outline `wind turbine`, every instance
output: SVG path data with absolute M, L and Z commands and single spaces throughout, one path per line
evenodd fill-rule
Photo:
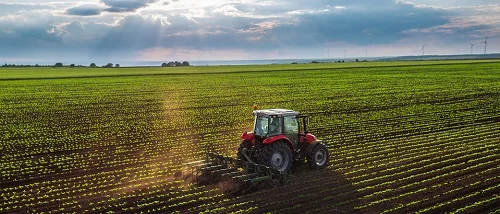
M 425 47 L 429 46 L 427 44 L 423 44 L 421 45 L 422 47 L 422 55 L 425 55 Z
M 470 44 L 471 52 L 471 56 L 473 53 L 473 47 L 477 44 L 469 43 Z
M 485 55 L 487 50 L 487 46 L 488 42 L 487 44 L 488 37 L 487 36 L 484 42 L 481 42 L 482 45 L 484 43 L 485 44 L 484 53 Z

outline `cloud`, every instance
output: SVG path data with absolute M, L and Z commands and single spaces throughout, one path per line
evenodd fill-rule
M 70 15 L 81 16 L 91 16 L 100 15 L 103 10 L 103 8 L 98 5 L 92 4 L 84 4 L 86 5 L 81 5 L 67 9 L 66 12 L 66 14 Z
M 117 27 L 113 29 L 114 30 L 104 37 L 100 44 L 101 47 L 119 48 L 122 47 L 151 47 L 155 46 L 157 40 L 162 36 L 161 32 L 162 28 L 162 24 L 160 19 L 147 18 L 137 15 L 129 16 L 122 20 Z
M 10 16 L 0 18 L 0 56 L 9 57 L 14 57 L 18 56 L 24 58 L 26 58 L 43 55 L 43 50 L 50 49 L 54 50 L 59 48 L 62 44 L 61 32 L 54 25 L 51 20 L 39 15 L 37 19 L 33 17 L 30 19 L 24 19 L 19 16 Z
M 0 12 L 6 12 L 22 10 L 42 9 L 47 9 L 51 8 L 51 7 L 43 5 L 31 4 L 20 4 L 4 3 L 0 3 Z
M 134 12 L 141 8 L 144 8 L 150 5 L 150 4 L 158 2 L 160 0 L 101 0 L 101 4 L 105 6 L 104 7 L 100 5 L 96 4 L 84 4 L 69 8 L 66 10 L 66 14 L 76 16 L 94 16 L 99 15 L 103 12 L 118 13 Z
M 420 5 L 424 5 L 440 7 L 462 7 L 467 6 L 488 5 L 497 5 L 499 4 L 498 0 L 476 0 L 472 1 L 468 0 L 460 0 L 446 1 L 426 0 L 408 0 L 408 2 L 412 2 Z
M 295 23 L 278 26 L 272 30 L 269 34 L 290 45 L 297 45 L 307 46 L 317 44 L 322 44 L 341 41 L 360 45 L 364 45 L 378 43 L 390 43 L 401 39 L 407 36 L 402 33 L 408 30 L 413 29 L 427 28 L 445 24 L 450 21 L 447 17 L 451 15 L 448 11 L 430 8 L 418 8 L 412 5 L 404 4 L 387 4 L 376 6 L 380 9 L 375 10 L 365 7 L 348 6 L 344 9 L 333 8 L 294 14 Z M 384 1 L 377 1 L 379 4 Z
M 133 12 L 139 9 L 147 6 L 152 3 L 158 2 L 158 0 L 101 0 L 101 2 L 110 7 L 104 10 L 110 12 Z
M 46 9 L 44 10 L 50 9 L 54 9 L 54 7 L 48 5 L 32 4 L 20 4 L 4 3 L 0 3 L 0 18 L 2 15 L 6 15 L 17 14 L 22 11 L 39 10 Z

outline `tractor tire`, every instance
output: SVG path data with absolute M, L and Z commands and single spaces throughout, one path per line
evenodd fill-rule
M 259 156 L 259 163 L 263 164 L 276 169 L 284 173 L 289 173 L 292 165 L 293 159 L 292 153 L 290 147 L 284 142 L 276 142 L 265 146 Z
M 325 168 L 328 164 L 329 158 L 329 154 L 328 149 L 324 143 L 318 143 L 313 149 L 311 153 L 307 158 L 307 160 L 308 164 L 311 169 L 321 169 Z
M 252 158 L 252 156 L 250 152 L 249 151 L 252 147 L 252 143 L 248 141 L 244 140 L 240 145 L 237 152 L 237 158 L 243 160 L 248 161 L 244 154 L 245 154 L 244 148 L 245 149 L 246 147 L 246 155 L 250 158 Z

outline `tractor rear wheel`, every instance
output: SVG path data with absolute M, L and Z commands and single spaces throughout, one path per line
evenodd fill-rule
M 250 158 L 252 158 L 251 152 L 250 151 L 252 147 L 252 143 L 248 141 L 244 140 L 240 145 L 237 152 L 237 158 L 242 160 L 249 161 L 245 155 L 245 154 Z
M 293 158 L 292 153 L 290 147 L 286 143 L 282 142 L 276 142 L 268 145 L 264 147 L 259 157 L 259 162 L 270 167 L 277 169 L 282 172 L 287 173 L 290 171 L 292 164 Z
M 329 154 L 328 149 L 324 143 L 318 143 L 313 149 L 311 153 L 307 158 L 307 160 L 308 164 L 311 169 L 320 169 L 325 168 L 328 164 L 329 158 Z

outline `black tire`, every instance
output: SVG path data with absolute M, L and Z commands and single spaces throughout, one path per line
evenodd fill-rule
M 321 169 L 325 168 L 328 164 L 329 160 L 329 154 L 328 149 L 324 143 L 318 143 L 313 149 L 311 153 L 307 158 L 307 160 L 308 164 L 311 169 Z
M 292 165 L 293 159 L 292 153 L 290 147 L 284 142 L 276 142 L 264 147 L 259 157 L 259 163 L 266 165 L 270 167 L 275 168 L 284 173 L 289 173 Z
M 240 159 L 247 161 L 248 161 L 244 154 L 244 149 L 246 148 L 247 150 L 246 155 L 250 158 L 252 158 L 252 156 L 250 152 L 249 151 L 252 147 L 252 143 L 248 141 L 244 140 L 245 141 L 242 141 L 238 149 L 237 154 L 237 158 Z

